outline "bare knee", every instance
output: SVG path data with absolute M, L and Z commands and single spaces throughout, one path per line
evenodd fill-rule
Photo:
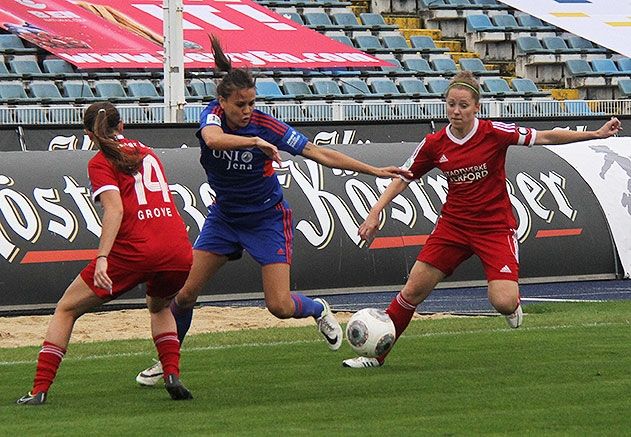
M 491 281 L 489 284 L 488 296 L 491 304 L 499 313 L 507 315 L 513 313 L 519 304 L 519 291 L 517 283 L 512 281 Z
M 270 313 L 276 317 L 280 319 L 287 319 L 292 317 L 294 313 L 294 305 L 291 299 L 287 301 L 281 301 L 271 302 L 267 303 L 267 308 Z

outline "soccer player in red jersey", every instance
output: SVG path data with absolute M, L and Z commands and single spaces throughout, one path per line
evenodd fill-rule
M 404 167 L 411 171 L 416 180 L 435 167 L 439 168 L 448 180 L 448 194 L 439 219 L 433 231 L 417 258 L 404 287 L 392 301 L 386 311 L 394 322 L 397 339 L 406 328 L 417 306 L 427 298 L 437 284 L 452 273 L 457 266 L 474 254 L 481 258 L 488 284 L 488 299 L 495 309 L 506 317 L 509 327 L 518 328 L 522 322 L 518 280 L 519 266 L 517 240 L 515 234 L 516 224 L 506 186 L 505 162 L 507 150 L 510 145 L 530 146 L 559 144 L 610 137 L 622 129 L 618 118 L 612 118 L 598 130 L 582 132 L 563 130 L 538 131 L 513 124 L 478 119 L 480 89 L 479 84 L 471 72 L 461 72 L 452 79 L 445 95 L 449 125 L 436 133 L 427 135 L 420 143 Z M 390 184 L 373 207 L 358 231 L 361 238 L 368 241 L 374 237 L 379 227 L 381 211 L 413 181 L 402 176 Z M 386 355 L 376 358 L 355 357 L 343 361 L 343 366 L 357 368 L 382 366 Z
M 152 334 L 164 372 L 165 387 L 173 400 L 192 399 L 190 391 L 184 387 L 179 378 L 180 343 L 177 337 L 175 321 L 169 307 L 171 300 L 186 281 L 192 262 L 192 250 L 184 222 L 178 212 L 172 197 L 162 164 L 155 153 L 138 141 L 124 138 L 121 134 L 123 126 L 118 110 L 109 102 L 94 103 L 85 111 L 83 124 L 86 132 L 99 150 L 89 162 L 88 171 L 94 201 L 100 202 L 103 208 L 102 228 L 97 255 L 80 273 L 69 286 L 58 303 L 46 334 L 42 349 L 39 353 L 34 383 L 30 392 L 18 400 L 17 404 L 30 405 L 43 404 L 67 348 L 75 321 L 88 310 L 119 296 L 142 283 L 146 283 L 147 303 L 150 314 Z

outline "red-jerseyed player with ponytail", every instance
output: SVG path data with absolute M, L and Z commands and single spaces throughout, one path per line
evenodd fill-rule
M 448 195 L 435 227 L 419 255 L 402 290 L 392 301 L 386 311 L 394 322 L 397 339 L 407 327 L 417 306 L 427 298 L 437 284 L 452 273 L 459 264 L 474 254 L 481 258 L 488 284 L 488 299 L 497 311 L 505 315 L 509 326 L 517 329 L 522 321 L 518 282 L 518 249 L 515 234 L 516 224 L 506 186 L 505 162 L 507 150 L 510 145 L 524 146 L 561 144 L 599 138 L 606 138 L 616 134 L 621 128 L 620 120 L 613 118 L 596 131 L 581 132 L 564 130 L 537 131 L 512 124 L 478 119 L 480 85 L 470 72 L 461 72 L 452 79 L 445 95 L 447 116 L 450 124 L 438 132 L 426 135 L 404 167 L 411 171 L 416 180 L 434 168 L 440 168 L 448 182 Z M 413 181 L 401 176 L 392 182 L 381 196 L 358 231 L 361 238 L 368 241 L 374 238 L 380 223 L 379 217 L 383 209 Z M 357 357 L 342 361 L 346 368 L 381 367 L 386 355 L 376 358 Z
M 90 105 L 84 113 L 84 129 L 99 150 L 87 166 L 94 201 L 99 201 L 103 208 L 102 228 L 97 255 L 80 273 L 69 286 L 58 303 L 39 354 L 33 388 L 28 394 L 17 400 L 17 404 L 30 405 L 43 404 L 66 351 L 75 321 L 88 310 L 117 297 L 142 283 L 146 283 L 147 303 L 150 312 L 152 336 L 164 369 L 165 386 L 173 400 L 192 399 L 190 391 L 184 387 L 179 378 L 180 343 L 177 337 L 175 321 L 169 306 L 173 297 L 186 281 L 192 262 L 192 250 L 185 225 L 173 201 L 162 164 L 155 153 L 138 141 L 124 138 L 121 134 L 123 127 L 119 112 L 111 103 L 103 102 Z

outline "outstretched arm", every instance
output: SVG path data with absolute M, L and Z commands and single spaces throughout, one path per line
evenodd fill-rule
M 410 183 L 400 178 L 395 178 L 388 186 L 371 209 L 367 217 L 358 230 L 358 234 L 363 241 L 371 241 L 378 230 L 380 221 L 379 217 L 384 208 L 398 195 L 408 187 Z
M 542 145 L 567 144 L 566 143 L 583 141 L 595 139 L 602 139 L 610 137 L 622 130 L 621 123 L 616 117 L 613 117 L 596 131 L 585 131 L 581 132 L 561 129 L 538 131 L 535 144 Z
M 407 170 L 395 166 L 391 166 L 379 168 L 373 166 L 357 160 L 342 153 L 326 147 L 318 147 L 309 141 L 302 152 L 302 156 L 312 160 L 330 168 L 337 168 L 372 175 L 383 178 L 392 178 L 401 175 L 410 178 L 412 177 L 411 173 Z

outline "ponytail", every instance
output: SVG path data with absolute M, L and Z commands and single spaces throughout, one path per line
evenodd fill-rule
M 233 68 L 230 58 L 225 54 L 220 41 L 216 36 L 212 35 L 210 37 L 212 49 L 214 55 L 215 69 L 226 73 L 217 86 L 217 95 L 227 100 L 233 92 L 237 90 L 255 88 L 255 80 L 249 70 L 238 68 Z

